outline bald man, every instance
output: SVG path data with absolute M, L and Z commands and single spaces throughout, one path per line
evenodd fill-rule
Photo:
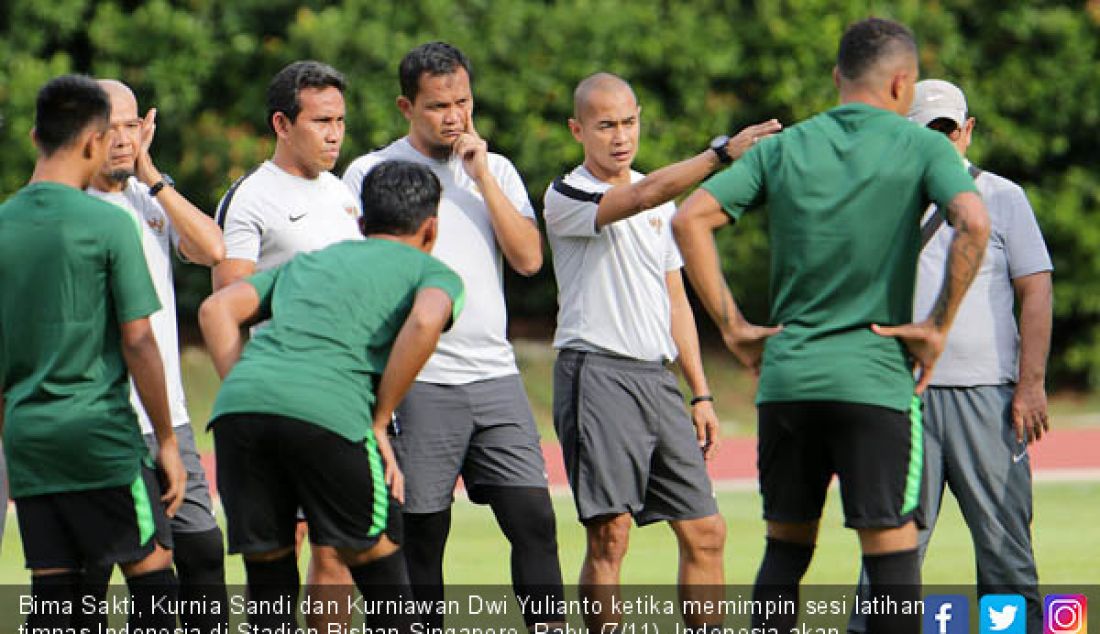
M 157 169 L 149 152 L 155 133 L 155 108 L 141 118 L 135 96 L 129 87 L 115 79 L 98 81 L 111 101 L 110 125 L 115 133 L 106 159 L 85 191 L 125 210 L 133 220 L 142 242 L 145 262 L 162 308 L 149 317 L 164 368 L 171 420 L 188 477 L 183 505 L 171 520 L 174 547 L 173 556 L 180 583 L 180 598 L 224 602 L 220 617 L 210 614 L 213 610 L 181 612 L 181 625 L 194 631 L 210 632 L 226 626 L 222 533 L 215 520 L 209 490 L 190 423 L 181 378 L 171 251 L 175 250 L 188 261 L 205 266 L 215 266 L 226 254 L 221 232 L 214 220 L 197 208 L 175 189 L 172 179 Z M 150 419 L 131 386 L 131 400 L 147 444 L 155 454 L 157 445 Z M 110 575 L 110 568 L 85 570 L 85 584 L 104 589 Z
M 894 21 L 872 18 L 850 25 L 840 40 L 834 73 L 841 104 L 757 145 L 733 166 L 709 180 L 683 204 L 672 222 L 689 276 L 731 351 L 760 375 L 757 398 L 760 485 L 768 542 L 753 594 L 758 601 L 798 601 L 800 582 L 813 556 L 821 512 L 833 475 L 839 480 L 846 525 L 858 532 L 872 596 L 895 610 L 869 615 L 869 632 L 904 634 L 920 631 L 920 572 L 914 516 L 920 499 L 922 448 L 920 393 L 928 383 L 962 298 L 978 270 L 989 234 L 989 216 L 957 152 L 943 136 L 905 120 L 918 74 L 917 46 L 910 30 Z M 770 326 L 752 325 L 740 314 L 723 277 L 713 232 L 747 211 L 767 205 L 772 288 Z M 910 324 L 922 212 L 934 200 L 955 229 L 942 286 L 928 320 Z M 785 632 L 796 626 L 797 610 L 753 615 L 752 628 Z
M 694 319 L 680 272 L 682 261 L 671 234 L 672 200 L 725 163 L 732 162 L 756 142 L 781 129 L 775 120 L 748 127 L 735 137 L 721 136 L 698 155 L 645 176 L 631 169 L 640 137 L 640 108 L 629 84 L 615 75 L 600 72 L 583 80 L 576 88 L 570 130 L 584 149 L 584 163 L 551 184 L 545 195 L 545 217 L 559 289 L 558 327 L 553 346 L 559 350 L 554 377 L 554 424 L 562 445 L 579 518 L 587 529 L 587 550 L 580 574 L 581 593 L 594 600 L 605 600 L 617 591 L 632 520 L 640 526 L 668 520 L 679 541 L 681 594 L 685 598 L 707 598 L 706 593 L 722 586 L 725 525 L 718 511 L 704 461 L 713 454 L 718 438 L 718 421 L 703 369 Z M 689 417 L 675 376 L 666 366 L 677 359 L 693 395 Z M 585 614 L 590 630 L 618 620 L 615 614 Z M 691 627 L 719 624 L 721 617 L 684 615 Z

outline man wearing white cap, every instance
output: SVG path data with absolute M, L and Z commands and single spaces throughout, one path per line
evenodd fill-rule
M 1007 593 L 1024 595 L 1027 614 L 1017 613 L 1014 619 L 1027 620 L 1027 633 L 1042 632 L 1042 615 L 1031 535 L 1032 491 L 1027 446 L 1049 430 L 1044 378 L 1051 333 L 1051 261 L 1034 214 L 1023 190 L 1013 182 L 966 162 L 991 216 L 991 233 L 982 266 L 961 306 L 924 399 L 924 481 L 921 509 L 927 528 L 920 533 L 921 554 L 925 552 L 940 509 L 945 485 L 951 486 L 974 541 L 978 594 Z M 934 79 L 919 82 L 909 116 L 912 121 L 944 133 L 964 158 L 971 141 L 976 119 L 969 117 L 964 92 L 949 82 Z M 934 206 L 924 216 L 914 311 L 918 318 L 930 312 L 943 274 L 944 253 L 954 230 L 943 224 Z M 1019 303 L 1019 326 L 1014 319 L 1014 301 Z M 863 631 L 853 621 L 850 631 Z

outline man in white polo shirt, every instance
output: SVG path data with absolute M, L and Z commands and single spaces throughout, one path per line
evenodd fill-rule
M 382 149 L 357 159 L 349 166 L 343 180 L 357 194 L 364 175 L 384 159 L 408 160 L 429 166 L 443 184 L 439 215 L 439 237 L 432 254 L 458 272 L 466 287 L 466 303 L 463 313 L 443 337 L 397 412 L 398 435 L 394 443 L 399 463 L 406 475 L 404 552 L 417 599 L 443 599 L 442 563 L 456 481 L 461 474 L 472 501 L 489 504 L 512 547 L 511 568 L 515 592 L 536 598 L 531 603 L 562 598 L 555 525 L 538 435 L 506 331 L 506 310 L 502 287 L 502 257 L 521 275 L 533 275 L 542 266 L 541 239 L 523 181 L 508 159 L 490 152 L 472 124 L 473 101 L 469 60 L 457 49 L 439 41 L 418 46 L 404 57 L 399 68 L 401 95 L 396 102 L 409 123 L 409 135 Z M 563 622 L 563 614 L 536 614 L 530 609 L 524 616 L 527 625 Z M 424 619 L 429 626 L 440 627 L 443 615 L 429 614 Z
M 780 127 L 774 120 L 747 128 L 734 138 L 720 136 L 701 154 L 644 176 L 631 168 L 640 140 L 640 108 L 628 83 L 613 74 L 598 73 L 581 81 L 574 93 L 574 117 L 569 122 L 572 134 L 584 146 L 584 163 L 546 189 L 544 212 L 559 290 L 558 327 L 553 345 L 559 350 L 554 373 L 554 424 L 560 439 L 580 521 L 587 530 L 587 550 L 580 574 L 580 593 L 594 601 L 608 602 L 618 587 L 632 520 L 640 526 L 668 520 L 680 546 L 680 596 L 703 601 L 723 585 L 724 522 L 719 513 L 704 462 L 717 445 L 718 422 L 702 365 L 696 327 L 681 275 L 682 261 L 670 228 L 676 206 L 670 201 Z M 665 365 L 677 359 L 693 394 L 689 417 L 675 376 Z M 685 614 L 686 625 L 695 628 L 721 625 L 721 615 Z M 586 625 L 593 631 L 620 620 L 619 614 L 585 614 Z
M 284 68 L 272 79 L 267 92 L 268 124 L 277 136 L 274 156 L 236 181 L 224 195 L 218 207 L 217 220 L 225 232 L 226 259 L 213 270 L 214 291 L 242 278 L 283 264 L 298 253 L 313 251 L 340 241 L 363 239 L 357 225 L 358 201 L 331 171 L 338 157 L 345 131 L 344 77 L 332 67 L 315 61 L 297 61 Z M 352 578 L 331 547 L 313 544 L 307 585 L 340 585 L 332 596 L 341 606 L 352 585 Z M 347 624 L 350 615 L 309 614 L 307 620 L 310 627 L 325 631 L 330 618 Z M 297 541 L 304 540 L 306 529 L 304 521 L 299 523 Z M 248 566 L 261 568 L 271 562 L 247 561 Z M 262 579 L 262 571 L 254 571 L 249 576 Z
M 222 605 L 220 611 L 181 611 L 181 626 L 203 632 L 217 632 L 219 626 L 227 628 L 223 538 L 214 516 L 209 490 L 192 431 L 181 378 L 171 252 L 175 250 L 192 263 L 214 267 L 225 254 L 221 233 L 214 221 L 175 190 L 171 178 L 157 170 L 149 153 L 155 130 L 155 109 L 140 118 L 135 96 L 128 86 L 116 80 L 98 81 L 111 100 L 111 126 L 115 131 L 114 142 L 101 171 L 93 177 L 87 193 L 116 204 L 131 214 L 141 235 L 145 260 L 162 308 L 149 317 L 163 364 L 171 419 L 188 476 L 184 502 L 170 522 L 174 541 L 173 560 L 179 577 L 181 601 L 201 600 Z M 153 428 L 131 379 L 131 402 L 137 414 L 146 443 L 155 454 L 157 445 Z M 111 568 L 85 569 L 84 583 L 102 593 L 110 577 Z

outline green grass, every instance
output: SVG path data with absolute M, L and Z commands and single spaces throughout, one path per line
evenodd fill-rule
M 1042 582 L 1051 584 L 1100 585 L 1100 519 L 1100 482 L 1042 482 L 1035 484 L 1035 548 Z M 454 507 L 454 523 L 445 560 L 447 581 L 454 584 L 509 584 L 508 546 L 488 509 L 459 498 Z M 719 493 L 719 506 L 728 523 L 725 575 L 729 584 L 750 584 L 763 552 L 763 525 L 758 494 L 753 491 L 727 491 Z M 810 584 L 848 584 L 857 579 L 859 560 L 856 533 L 843 527 L 836 490 L 831 493 L 815 558 L 805 580 Z M 953 502 L 948 499 L 923 571 L 927 584 L 967 584 L 974 578 L 973 553 L 968 532 Z M 675 539 L 667 526 L 657 525 L 632 531 L 630 550 L 624 568 L 623 583 L 647 585 L 673 582 L 677 559 Z M 570 496 L 557 494 L 554 499 L 557 516 L 561 564 L 567 582 L 574 582 L 584 553 L 584 533 L 577 521 Z M 0 584 L 24 583 L 28 577 L 22 566 L 21 544 L 15 520 L 9 516 L 0 555 Z M 234 556 L 227 559 L 228 582 L 241 583 L 244 579 L 241 560 Z

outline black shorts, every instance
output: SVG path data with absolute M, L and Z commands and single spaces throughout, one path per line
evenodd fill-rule
M 374 545 L 384 533 L 397 543 L 401 540 L 401 510 L 390 496 L 384 481 L 384 466 L 372 433 L 358 444 L 313 423 L 276 415 L 247 413 L 222 415 L 212 423 L 217 461 L 217 482 L 227 520 L 227 540 L 229 553 L 263 553 L 294 545 L 299 507 L 303 510 L 309 526 L 309 539 L 312 544 L 364 551 Z
M 160 490 L 154 470 L 144 464 L 132 484 L 108 488 L 47 494 L 16 499 L 15 503 L 27 568 L 32 570 L 49 568 L 79 570 L 87 566 L 103 567 L 140 561 L 152 553 L 157 542 L 169 550 L 172 546 L 170 525 L 160 498 Z
M 910 412 L 870 405 L 832 401 L 774 402 L 759 404 L 758 449 L 761 493 L 764 501 L 764 518 L 771 521 L 800 523 L 820 519 L 827 489 L 834 474 L 838 477 L 847 528 L 889 528 L 901 526 L 913 519 L 920 497 L 923 443 L 920 402 L 915 397 Z

